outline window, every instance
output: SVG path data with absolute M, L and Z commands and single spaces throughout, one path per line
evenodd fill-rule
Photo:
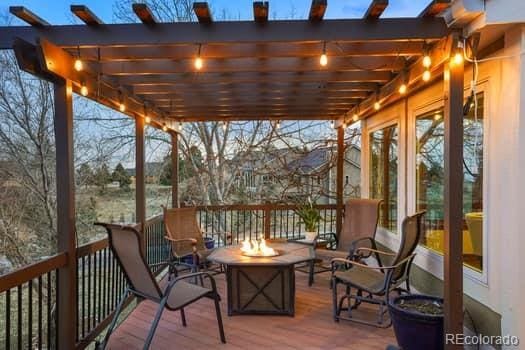
M 439 109 L 424 114 L 416 118 L 416 210 L 427 210 L 425 218 L 425 233 L 421 243 L 428 248 L 439 253 L 443 253 L 444 236 L 443 215 L 444 167 L 444 133 L 443 110 Z M 483 106 L 484 98 L 481 92 L 474 101 L 470 102 L 469 111 L 464 120 L 464 141 L 463 145 L 464 159 L 463 211 L 464 215 L 463 232 L 463 256 L 466 265 L 480 271 L 482 270 L 483 213 L 483 120 L 484 110 Z
M 380 217 L 379 224 L 380 226 L 393 232 L 397 232 L 397 187 L 398 165 L 398 128 L 396 124 L 376 131 L 371 132 L 369 137 L 370 153 L 370 183 L 369 194 L 370 198 L 375 198 L 383 200 L 380 210 Z

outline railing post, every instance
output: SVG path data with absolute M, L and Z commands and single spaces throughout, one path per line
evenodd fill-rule
M 179 158 L 178 137 L 178 133 L 172 131 L 171 136 L 171 148 L 172 146 L 171 157 L 172 169 L 171 174 L 172 196 L 172 208 L 179 208 L 179 176 L 178 172 L 179 166 Z
M 339 238 L 340 233 L 341 233 L 343 217 L 343 188 L 344 166 L 344 154 L 345 150 L 344 139 L 344 135 L 345 131 L 343 127 L 339 127 L 337 130 L 337 154 L 336 177 L 336 195 L 337 199 L 336 220 L 336 233 Z
M 139 230 L 142 234 L 144 248 L 146 247 L 145 226 L 146 219 L 145 178 L 145 158 L 144 141 L 145 125 L 144 118 L 137 115 L 135 119 L 136 151 L 135 150 L 136 164 L 136 215 L 137 220 L 140 224 Z
M 445 334 L 463 334 L 463 258 L 462 254 L 463 240 L 463 102 L 464 80 L 464 68 L 463 63 L 455 63 L 450 65 L 445 63 L 444 95 L 445 99 L 444 118 L 444 227 L 445 234 L 444 243 L 444 326 Z M 445 344 L 447 350 L 464 348 L 459 345 Z M 455 34 L 452 47 L 455 48 L 459 39 Z
M 266 205 L 264 209 L 264 235 L 265 239 L 270 239 L 271 235 L 271 207 L 268 205 Z
M 67 264 L 58 270 L 58 277 L 56 314 L 58 318 L 57 328 L 57 349 L 74 349 L 76 341 L 76 290 L 77 286 L 76 281 L 77 268 L 76 251 L 75 216 L 74 159 L 73 124 L 72 95 L 72 84 L 70 80 L 63 80 L 54 83 L 54 103 L 55 107 L 54 120 L 56 151 L 56 175 L 57 197 L 57 239 L 58 251 L 67 253 Z

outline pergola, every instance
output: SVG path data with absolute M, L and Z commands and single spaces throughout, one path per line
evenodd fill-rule
M 462 213 L 463 63 L 449 60 L 458 50 L 462 50 L 461 28 L 449 28 L 439 14 L 449 6 L 449 0 L 434 0 L 415 18 L 380 18 L 389 0 L 373 0 L 362 19 L 327 20 L 323 18 L 327 5 L 327 0 L 313 0 L 307 20 L 268 20 L 269 6 L 267 1 L 253 2 L 253 21 L 215 22 L 207 3 L 197 1 L 193 8 L 199 23 L 161 23 L 145 3 L 133 4 L 133 10 L 142 23 L 122 24 L 105 24 L 85 6 L 73 5 L 70 10 L 85 24 L 81 25 L 51 25 L 24 7 L 11 7 L 10 12 L 30 25 L 0 27 L 0 49 L 14 49 L 20 68 L 55 84 L 55 127 L 57 159 L 58 242 L 60 251 L 68 252 L 68 264 L 59 270 L 59 340 L 61 348 L 74 348 L 75 308 L 69 306 L 75 298 L 76 262 L 72 93 L 76 92 L 134 118 L 136 123 L 137 222 L 145 222 L 144 145 L 144 128 L 146 123 L 170 133 L 173 147 L 173 174 L 177 172 L 178 130 L 182 122 L 207 121 L 266 120 L 333 120 L 338 131 L 337 193 L 338 233 L 342 225 L 344 129 L 348 124 L 371 116 L 377 110 L 409 95 L 429 82 L 444 77 L 445 115 L 445 237 L 444 262 L 445 332 L 463 334 Z M 175 174 L 173 179 L 173 206 L 178 206 L 178 182 Z

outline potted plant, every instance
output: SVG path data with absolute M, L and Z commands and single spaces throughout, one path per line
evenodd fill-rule
M 308 197 L 307 201 L 299 206 L 296 210 L 297 215 L 302 219 L 300 223 L 304 224 L 306 230 L 305 235 L 306 240 L 313 241 L 317 237 L 318 231 L 318 225 L 321 219 L 320 211 L 315 207 L 310 197 Z
M 389 304 L 389 309 L 398 345 L 404 350 L 442 350 L 444 347 L 444 327 L 443 304 L 443 299 L 438 297 L 423 295 L 404 295 L 394 298 Z

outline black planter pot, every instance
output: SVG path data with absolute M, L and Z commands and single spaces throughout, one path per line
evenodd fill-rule
M 425 314 L 412 310 L 408 310 L 400 307 L 399 304 L 402 300 L 407 301 L 416 299 L 442 303 L 444 299 L 436 297 L 423 295 L 403 295 L 392 300 L 389 305 L 389 309 L 398 345 L 404 350 L 442 350 L 444 347 L 444 319 L 443 315 L 433 315 Z

